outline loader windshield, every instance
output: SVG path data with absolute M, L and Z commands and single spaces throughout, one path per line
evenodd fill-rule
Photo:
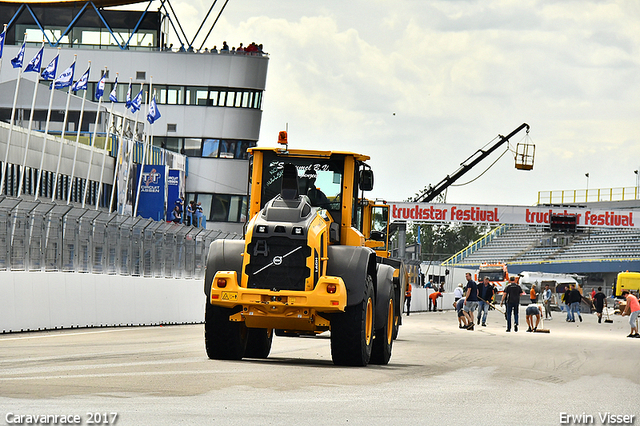
M 343 158 L 333 156 L 329 158 L 314 158 L 281 156 L 271 152 L 265 152 L 264 157 L 262 194 L 261 207 L 280 193 L 284 165 L 288 163 L 292 164 L 296 167 L 298 174 L 298 184 L 299 194 L 308 196 L 312 206 L 320 207 L 332 211 L 340 211 L 341 196 L 344 162 Z

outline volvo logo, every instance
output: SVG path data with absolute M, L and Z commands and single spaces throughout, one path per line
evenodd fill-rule
M 282 256 L 275 256 L 273 259 L 273 264 L 277 266 L 281 265 L 283 260 Z

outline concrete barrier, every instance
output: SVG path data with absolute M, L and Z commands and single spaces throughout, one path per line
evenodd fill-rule
M 80 327 L 90 327 L 198 323 L 204 322 L 205 299 L 202 280 L 145 278 L 128 276 L 54 272 L 2 271 L 0 275 L 0 329 L 3 333 L 10 332 Z
M 428 311 L 428 295 L 435 291 L 431 289 L 422 287 L 416 288 L 412 288 L 411 312 L 424 312 Z M 447 310 L 453 309 L 454 296 L 453 293 L 443 293 L 443 297 L 438 299 L 438 309 Z

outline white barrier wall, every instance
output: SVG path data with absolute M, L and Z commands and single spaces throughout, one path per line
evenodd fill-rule
M 200 323 L 204 321 L 205 298 L 202 280 L 144 278 L 127 276 L 53 272 L 34 272 L 6 271 L 0 273 L 0 331 L 5 332 L 79 327 L 145 325 L 188 323 Z
M 422 287 L 418 288 L 412 288 L 411 312 L 424 312 L 428 311 L 428 294 L 434 293 L 434 290 Z M 443 293 L 443 297 L 437 299 L 438 310 L 448 310 L 453 309 L 454 296 L 453 293 Z M 406 311 L 406 304 L 404 308 Z

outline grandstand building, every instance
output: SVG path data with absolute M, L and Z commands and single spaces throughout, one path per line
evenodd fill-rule
M 526 271 L 568 274 L 577 274 L 587 277 L 586 282 L 592 284 L 588 287 L 602 286 L 610 289 L 620 271 L 640 271 L 640 228 L 627 229 L 612 227 L 577 227 L 565 229 L 554 229 L 548 225 L 511 225 L 505 224 L 493 229 L 479 240 L 442 263 L 443 267 L 477 269 L 482 263 L 505 263 L 508 267 L 510 275 Z M 587 195 L 584 190 L 580 196 L 569 193 L 561 207 L 585 207 L 596 210 L 610 210 L 621 209 L 637 211 L 637 217 L 640 222 L 640 200 L 637 193 L 637 188 L 624 188 L 630 191 L 616 191 L 623 196 L 614 197 L 615 189 L 592 189 Z M 543 201 L 558 201 L 554 198 L 540 197 L 538 206 L 560 207 L 560 204 L 551 204 Z M 583 202 L 575 201 L 582 198 Z
M 0 195 L 15 196 L 20 195 L 47 198 L 62 202 L 97 204 L 105 208 L 110 205 L 118 147 L 109 131 L 119 128 L 128 133 L 134 145 L 131 158 L 133 163 L 141 163 L 144 134 L 149 135 L 155 149 L 145 163 L 161 165 L 174 172 L 170 177 L 179 180 L 176 192 L 165 197 L 165 212 L 170 211 L 179 196 L 202 204 L 208 227 L 228 232 L 242 233 L 248 183 L 248 167 L 247 148 L 256 146 L 259 136 L 268 62 L 268 56 L 260 51 L 244 54 L 202 51 L 184 36 L 180 23 L 167 2 L 161 2 L 158 10 L 150 11 L 151 1 L 1 1 L 0 14 L 7 23 L 0 73 L 0 160 L 5 184 L 0 190 Z M 25 42 L 25 64 L 37 53 L 45 38 L 42 69 L 59 53 L 58 74 L 68 67 L 75 58 L 76 81 L 92 62 L 82 125 L 78 128 L 82 105 L 82 92 L 70 97 L 66 124 L 63 128 L 67 99 L 67 89 L 54 90 L 48 133 L 54 136 L 47 144 L 42 162 L 43 133 L 47 125 L 49 97 L 48 82 L 39 83 L 32 124 L 34 132 L 25 154 L 36 73 L 23 72 L 14 111 L 13 103 L 19 72 L 10 63 Z M 140 91 L 148 92 L 151 86 L 161 117 L 151 126 L 145 120 L 145 107 L 136 121 L 135 114 L 125 113 L 124 102 L 130 80 L 133 96 Z M 96 129 L 96 85 L 104 73 L 107 77 L 106 94 L 113 90 L 118 75 L 117 102 L 113 107 L 114 116 L 110 115 L 111 102 L 103 98 Z M 131 210 L 135 202 L 136 185 L 131 177 L 124 204 Z M 109 6 L 141 3 L 147 10 L 115 10 Z M 102 146 L 108 150 L 107 162 L 101 172 Z M 80 149 L 74 147 L 78 130 Z M 13 113 L 15 117 L 13 129 L 9 124 Z M 89 189 L 87 198 L 83 197 L 85 185 Z M 252 40 L 237 40 L 247 45 Z M 205 44 L 207 37 L 198 41 Z

